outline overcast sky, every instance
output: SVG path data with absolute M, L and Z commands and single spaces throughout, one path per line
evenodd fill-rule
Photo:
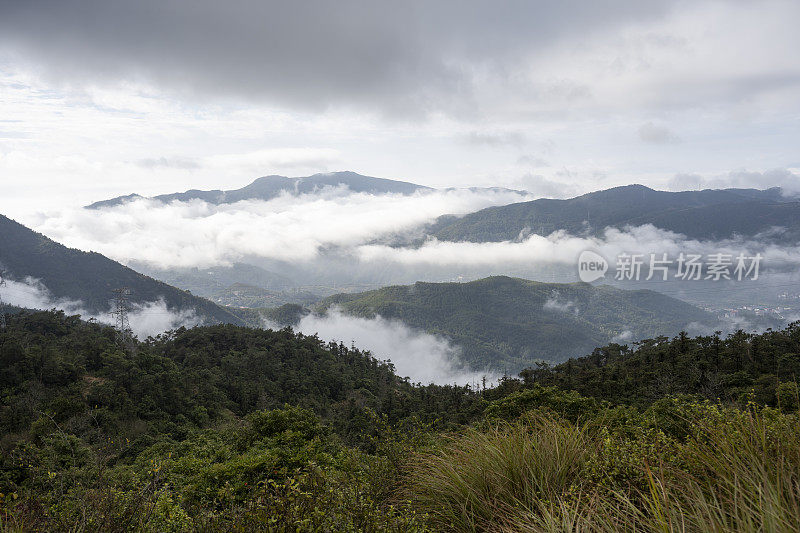
M 435 186 L 500 185 L 526 189 L 543 196 L 561 196 L 633 182 L 669 189 L 728 186 L 798 186 L 800 167 L 800 1 L 507 1 L 370 1 L 286 2 L 227 0 L 52 1 L 0 0 L 0 213 L 13 214 L 68 203 L 83 203 L 127 193 L 155 194 L 195 188 L 239 188 L 259 176 L 273 173 L 296 176 L 341 169 Z

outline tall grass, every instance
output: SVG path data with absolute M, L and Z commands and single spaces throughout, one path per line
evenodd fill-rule
M 649 505 L 664 510 L 658 517 L 657 524 L 662 531 L 681 531 L 740 532 L 744 531 L 795 532 L 800 531 L 800 425 L 796 416 L 788 417 L 770 411 L 760 412 L 748 410 L 730 412 L 722 419 L 698 420 L 696 433 L 685 445 L 687 472 L 671 466 L 652 476 L 652 489 L 647 500 Z
M 438 526 L 455 531 L 488 531 L 515 516 L 540 507 L 547 502 L 563 501 L 573 491 L 577 493 L 587 459 L 592 452 L 593 444 L 584 427 L 537 417 L 527 419 L 525 423 L 504 424 L 485 431 L 470 429 L 460 436 L 451 438 L 432 451 L 418 455 L 412 462 L 407 495 L 420 510 L 429 514 Z
M 679 453 L 663 457 L 652 451 L 638 458 L 640 469 L 637 480 L 645 479 L 645 483 L 614 484 L 588 472 L 587 466 L 598 451 L 599 427 L 573 424 L 552 418 L 530 417 L 484 431 L 472 430 L 448 439 L 432 450 L 418 455 L 412 462 L 406 488 L 414 503 L 430 515 L 439 529 L 460 532 L 597 532 L 626 531 L 659 532 L 800 532 L 800 426 L 797 415 L 784 415 L 771 410 L 712 409 L 690 421 L 691 434 L 676 444 Z

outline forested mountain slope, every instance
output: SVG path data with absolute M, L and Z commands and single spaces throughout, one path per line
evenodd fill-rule
M 606 286 L 594 286 L 582 283 L 564 284 L 544 283 L 502 276 L 497 276 L 466 283 L 418 283 L 408 286 L 394 286 L 361 293 L 335 295 L 322 301 L 317 308 L 323 311 L 335 305 L 348 314 L 369 318 L 379 315 L 431 333 L 446 336 L 463 349 L 462 359 L 475 369 L 490 368 L 514 373 L 538 360 L 557 362 L 586 353 L 615 339 L 625 342 L 662 335 L 675 335 L 693 322 L 714 323 L 714 317 L 698 308 L 656 292 L 646 290 L 628 291 Z
M 88 312 L 95 313 L 110 310 L 109 302 L 114 296 L 112 290 L 126 286 L 132 290 L 131 303 L 151 302 L 163 299 L 169 310 L 193 310 L 201 318 L 211 322 L 241 323 L 240 319 L 214 303 L 141 274 L 102 255 L 68 248 L 0 214 L 0 267 L 6 270 L 7 278 L 22 282 L 28 276 L 42 282 L 54 298 L 81 301 Z
M 631 351 L 613 344 L 554 368 L 537 367 L 486 390 L 452 386 L 414 386 L 396 376 L 389 365 L 358 350 L 287 331 L 267 331 L 224 325 L 184 329 L 121 349 L 111 328 L 54 312 L 24 312 L 11 315 L 0 337 L 0 525 L 6 529 L 32 531 L 312 531 L 475 532 L 515 523 L 514 531 L 554 531 L 553 524 L 575 523 L 590 531 L 658 531 L 666 522 L 687 521 L 693 530 L 746 531 L 754 524 L 773 524 L 776 531 L 790 531 L 800 519 L 797 503 L 800 462 L 797 374 L 800 369 L 800 327 L 758 335 L 660 338 Z M 671 374 L 671 388 L 660 387 L 659 375 Z

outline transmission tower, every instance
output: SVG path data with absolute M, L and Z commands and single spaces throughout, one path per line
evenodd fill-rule
M 5 310 L 2 308 L 4 307 L 2 299 L 2 294 L 0 294 L 0 330 L 6 330 L 6 325 Z M 4 277 L 5 272 L 0 270 L 0 287 L 6 286 L 6 283 Z
M 123 347 L 130 347 L 132 343 L 132 337 L 129 322 L 128 314 L 130 311 L 130 298 L 132 291 L 127 286 L 113 290 L 115 295 L 114 304 L 114 310 L 111 314 L 115 316 L 115 327 L 117 331 L 117 340 Z

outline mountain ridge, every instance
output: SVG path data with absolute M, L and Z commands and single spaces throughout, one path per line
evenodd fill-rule
M 460 217 L 449 215 L 440 217 L 426 229 L 428 234 L 445 241 L 494 242 L 513 240 L 528 234 L 548 235 L 556 231 L 562 230 L 574 235 L 598 235 L 608 227 L 640 226 L 647 224 L 698 239 L 722 239 L 737 236 L 753 236 L 779 226 L 787 229 L 782 238 L 800 240 L 800 201 L 782 196 L 781 189 L 709 189 L 698 191 L 658 191 L 637 183 L 589 193 L 568 199 L 541 199 L 486 208 Z
M 268 200 L 285 193 L 296 194 L 307 194 L 326 187 L 334 187 L 344 185 L 354 192 L 361 192 L 371 194 L 379 194 L 394 193 L 407 195 L 422 190 L 432 190 L 432 188 L 408 182 L 366 176 L 348 171 L 320 173 L 305 177 L 290 177 L 278 175 L 263 176 L 238 189 L 224 190 L 205 190 L 191 189 L 184 192 L 158 195 L 149 199 L 163 202 L 201 200 L 217 205 L 255 199 Z M 84 207 L 88 209 L 96 209 L 115 206 L 133 200 L 146 198 L 134 193 L 96 202 Z
M 537 360 L 560 361 L 589 353 L 593 348 L 615 340 L 623 343 L 663 335 L 676 334 L 693 322 L 712 324 L 715 317 L 689 304 L 650 290 L 624 290 L 605 285 L 596 286 L 584 283 L 548 283 L 503 276 L 492 276 L 466 283 L 440 283 L 418 282 L 412 285 L 396 285 L 359 293 L 343 293 L 326 298 L 312 308 L 322 315 L 335 307 L 349 315 L 365 318 L 380 317 L 399 320 L 409 327 L 446 337 L 462 348 L 462 361 L 476 370 L 486 369 L 518 371 Z M 268 319 L 281 319 L 284 326 L 301 319 L 305 309 L 297 305 L 278 308 L 265 313 Z
M 290 177 L 279 175 L 263 176 L 238 189 L 224 190 L 219 189 L 209 190 L 192 189 L 182 192 L 164 194 L 148 197 L 133 193 L 95 202 L 84 207 L 88 209 L 98 209 L 117 206 L 135 200 L 148 199 L 166 203 L 177 201 L 201 200 L 215 205 L 228 204 L 246 200 L 271 200 L 282 194 L 300 195 L 313 193 L 326 188 L 344 186 L 352 192 L 375 195 L 384 194 L 396 194 L 409 195 L 418 192 L 461 190 L 455 187 L 438 189 L 409 182 L 362 175 L 351 171 L 327 172 L 304 177 Z M 527 195 L 527 191 L 491 186 L 493 187 L 468 187 L 463 189 L 473 192 L 511 192 Z
M 110 310 L 109 303 L 113 296 L 113 290 L 122 287 L 130 287 L 133 292 L 130 299 L 132 304 L 152 302 L 163 299 L 169 310 L 181 310 L 192 309 L 204 320 L 213 323 L 230 323 L 239 325 L 243 323 L 240 318 L 214 303 L 147 276 L 95 252 L 87 252 L 67 247 L 44 236 L 7 217 L 0 215 L 0 263 L 8 279 L 22 281 L 28 277 L 39 280 L 55 299 L 79 300 L 89 312 L 96 313 Z

